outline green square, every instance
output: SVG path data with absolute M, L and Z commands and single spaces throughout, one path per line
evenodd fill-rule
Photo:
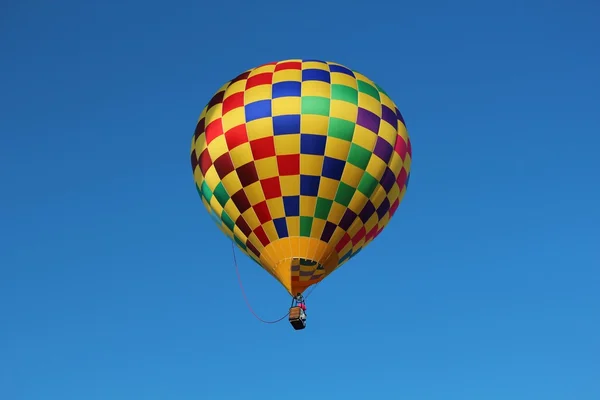
M 221 181 L 217 186 L 214 191 L 214 194 L 220 204 L 224 207 L 228 200 L 229 200 L 229 196 L 222 183 Z
M 305 237 L 309 237 L 311 236 L 311 232 L 313 219 L 312 217 L 301 216 L 300 219 L 300 236 Z
M 327 220 L 333 201 L 328 199 L 318 197 L 317 200 L 316 204 L 315 217 L 320 219 Z
M 372 175 L 367 172 L 365 172 L 360 181 L 357 189 L 368 198 L 370 198 L 377 186 L 379 182 Z
M 302 99 L 302 106 L 301 110 L 302 114 L 311 115 L 316 115 L 329 116 L 330 108 L 330 99 L 322 97 L 316 96 L 303 96 Z
M 356 190 L 356 189 L 348 185 L 341 181 L 336 194 L 335 201 L 341 204 L 346 207 L 349 205 Z
M 235 224 L 234 222 L 224 210 L 221 215 L 221 219 L 225 225 L 229 228 L 229 230 L 233 232 Z
M 331 100 L 340 100 L 351 103 L 351 104 L 358 105 L 358 91 L 351 87 L 345 85 L 337 84 L 331 84 Z
M 352 143 L 349 153 L 348 158 L 348 162 L 353 165 L 364 170 L 365 170 L 369 162 L 372 152 L 367 150 L 360 146 L 354 143 Z M 215 193 L 216 196 L 216 190 Z
M 353 135 L 355 128 L 355 123 L 353 122 L 335 117 L 330 117 L 328 129 L 328 136 L 337 138 L 348 141 L 352 141 Z
M 243 249 L 246 250 L 246 248 L 247 248 L 245 243 L 236 236 L 235 235 L 234 239 L 237 244 Z
M 379 101 L 380 101 L 379 91 L 373 86 L 370 84 L 364 81 L 358 80 L 358 91 L 365 94 L 369 95 Z
M 209 203 L 213 195 L 213 193 L 210 189 L 206 182 L 207 181 L 203 181 L 201 186 L 201 190 L 204 197 L 207 201 Z

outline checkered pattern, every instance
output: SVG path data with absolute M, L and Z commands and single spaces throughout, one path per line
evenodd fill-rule
M 280 280 L 291 279 L 292 283 L 282 282 L 290 292 L 302 291 L 353 257 L 382 231 L 394 214 L 405 193 L 409 181 L 412 149 L 403 118 L 395 104 L 382 89 L 366 77 L 337 63 L 312 60 L 286 60 L 263 65 L 242 73 L 219 89 L 201 113 L 191 146 L 191 162 L 198 191 L 205 206 L 222 230 L 249 256 Z

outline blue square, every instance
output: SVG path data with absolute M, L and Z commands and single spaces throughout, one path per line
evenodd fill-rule
M 271 100 L 263 100 L 255 102 L 245 105 L 245 113 L 246 123 L 258 119 L 271 117 Z
M 274 83 L 272 87 L 272 98 L 291 97 L 297 97 L 301 96 L 301 82 L 295 81 L 285 81 L 283 82 Z
M 273 117 L 273 123 L 274 135 L 296 134 L 300 134 L 300 114 L 296 115 L 285 115 L 277 116 Z
M 337 65 L 330 65 L 330 72 L 332 72 L 343 73 L 353 77 L 355 77 L 354 73 L 349 69 L 343 66 Z
M 310 196 L 317 197 L 318 193 L 320 181 L 320 176 L 304 175 L 300 175 L 300 194 L 304 196 Z
M 298 196 L 284 196 L 283 199 L 284 204 L 284 208 L 286 216 L 299 216 L 300 212 L 300 197 Z
M 330 83 L 330 75 L 329 71 L 318 69 L 307 69 L 302 71 L 302 81 L 319 81 L 323 82 Z
M 288 237 L 288 233 L 286 219 L 284 218 L 279 218 L 273 220 L 276 230 L 278 234 L 279 238 L 284 238 Z
M 332 179 L 336 180 L 340 180 L 346 163 L 345 161 L 325 156 L 323 164 L 322 176 Z
M 307 134 L 301 134 L 301 148 L 300 150 L 301 154 L 314 155 L 324 155 L 325 153 L 326 142 L 327 136 L 323 135 Z

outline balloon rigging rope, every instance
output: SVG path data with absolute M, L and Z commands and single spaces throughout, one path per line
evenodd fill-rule
M 249 310 L 253 315 L 257 319 L 262 322 L 268 324 L 274 324 L 279 322 L 286 318 L 289 314 L 289 311 L 279 319 L 270 321 L 262 319 L 261 317 L 256 314 L 251 305 L 245 292 L 241 276 L 239 269 L 235 252 L 235 245 L 232 240 L 232 250 L 233 260 L 239 285 L 245 302 Z M 318 283 L 311 287 L 308 294 L 303 298 L 307 299 L 314 290 L 320 281 Z

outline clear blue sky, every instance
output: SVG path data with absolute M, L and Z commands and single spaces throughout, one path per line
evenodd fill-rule
M 299 396 L 315 399 L 514 400 L 596 400 L 600 398 L 600 169 L 599 164 L 600 100 L 599 5 L 590 0 L 362 2 L 323 1 L 283 2 L 116 1 L 66 2 L 8 1 L 0 18 L 0 238 L 0 397 L 4 400 L 109 400 L 274 399 Z M 286 323 L 265 326 L 253 318 L 243 302 L 232 263 L 230 244 L 208 217 L 194 188 L 188 149 L 199 113 L 215 91 L 239 72 L 265 62 L 294 57 L 323 59 L 343 63 L 375 80 L 395 99 L 407 122 L 413 145 L 413 165 L 410 188 L 392 223 L 365 251 L 332 275 L 309 297 L 309 327 L 297 333 Z M 284 290 L 271 277 L 238 253 L 243 280 L 252 305 L 264 318 L 273 319 L 285 313 L 289 300 Z

